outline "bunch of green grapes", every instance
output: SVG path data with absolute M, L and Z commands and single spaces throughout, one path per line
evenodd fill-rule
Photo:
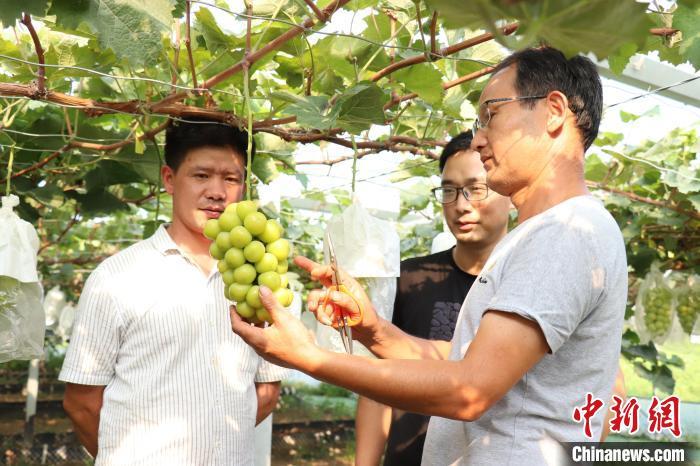
M 288 288 L 289 283 L 287 275 L 290 246 L 288 240 L 282 238 L 284 228 L 276 221 L 268 218 L 257 209 L 257 204 L 253 201 L 242 201 L 228 205 L 219 218 L 208 220 L 204 228 L 204 235 L 213 240 L 210 249 L 211 256 L 219 261 L 217 265 L 224 283 L 224 293 L 227 299 L 236 302 L 237 313 L 247 321 L 258 323 L 265 321 L 272 323 L 271 317 L 260 301 L 259 286 L 265 286 L 272 290 L 280 304 L 286 307 L 290 305 L 293 299 L 293 292 Z
M 700 298 L 697 294 L 693 294 L 692 290 L 688 289 L 688 291 L 677 296 L 677 304 L 676 311 L 682 328 L 687 334 L 691 334 L 693 328 L 696 320 L 700 312 Z
M 672 320 L 672 302 L 673 296 L 671 290 L 665 287 L 659 286 L 653 288 L 649 288 L 644 295 L 642 301 L 645 313 L 644 318 L 645 325 L 652 337 L 659 337 L 664 335 L 669 331 Z

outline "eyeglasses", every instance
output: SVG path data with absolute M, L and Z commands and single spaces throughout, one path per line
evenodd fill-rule
M 524 96 L 510 97 L 490 99 L 483 102 L 480 106 L 479 114 L 473 123 L 472 132 L 475 137 L 477 130 L 487 128 L 492 116 L 489 106 L 489 104 L 500 102 L 506 103 L 524 100 L 529 100 L 546 98 L 546 95 L 541 95 L 537 96 Z M 482 109 L 485 109 L 486 116 L 482 114 Z
M 489 191 L 486 183 L 474 183 L 474 184 L 462 187 L 457 187 L 447 186 L 434 188 L 431 190 L 437 201 L 443 204 L 448 204 L 454 202 L 458 199 L 458 193 L 461 192 L 465 199 L 469 201 L 478 201 L 486 199 L 489 195 Z

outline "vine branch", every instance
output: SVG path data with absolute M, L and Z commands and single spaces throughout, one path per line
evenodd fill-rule
M 73 216 L 66 226 L 57 237 L 55 240 L 51 241 L 48 240 L 43 243 L 38 250 L 37 254 L 39 254 L 51 245 L 59 243 L 72 227 L 78 222 L 79 213 L 79 209 L 77 206 Z
M 191 23 L 191 0 L 186 0 L 186 30 L 185 45 L 187 50 L 188 56 L 192 77 L 193 85 L 195 92 L 198 88 L 194 61 L 192 53 L 191 44 L 191 33 L 190 29 Z
M 37 88 L 33 98 L 42 97 L 46 95 L 45 82 L 45 66 L 44 51 L 42 47 L 36 31 L 34 27 L 29 14 L 23 13 L 21 22 L 23 23 L 28 30 L 31 36 L 36 52 L 39 65 L 37 75 Z
M 441 83 L 441 87 L 445 90 L 452 88 L 469 81 L 491 73 L 496 67 L 489 66 L 480 70 L 460 77 L 453 80 Z M 399 96 L 395 94 L 392 94 L 392 98 L 382 107 L 386 110 L 402 102 L 418 97 L 418 93 L 411 93 L 403 96 Z
M 287 42 L 302 33 L 316 24 L 315 18 L 308 18 L 299 26 L 289 30 L 274 39 L 264 46 L 229 68 L 211 77 L 202 84 L 201 88 L 207 89 L 227 79 L 237 73 L 241 72 L 245 63 L 250 67 L 264 56 L 280 47 Z M 349 2 L 351 0 L 335 0 L 322 10 L 322 14 L 328 19 L 337 10 Z M 181 100 L 187 96 L 187 92 L 180 92 L 164 98 L 158 104 L 164 104 Z
M 460 51 L 485 42 L 494 38 L 493 33 L 485 33 L 442 49 L 434 56 L 434 60 L 438 60 L 447 56 L 451 55 Z M 370 79 L 375 82 L 384 77 L 398 70 L 427 61 L 426 55 L 416 55 L 391 64 L 374 74 Z M 518 27 L 518 23 L 512 23 L 501 28 L 502 34 L 509 35 L 516 31 Z
M 591 188 L 595 189 L 599 189 L 622 196 L 637 202 L 640 202 L 659 207 L 671 210 L 696 220 L 700 220 L 700 213 L 696 211 L 690 211 L 682 208 L 675 203 L 656 200 L 619 189 L 607 186 L 601 183 L 586 180 L 586 185 Z
M 327 19 L 327 18 L 323 11 L 322 11 L 314 4 L 312 0 L 304 0 L 305 2 L 313 11 L 318 20 L 322 23 L 328 20 Z
M 430 26 L 431 48 L 431 56 L 435 56 L 437 52 L 436 30 L 437 26 L 437 11 L 434 11 L 431 20 Z

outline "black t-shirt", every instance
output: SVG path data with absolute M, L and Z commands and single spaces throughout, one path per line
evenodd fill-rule
M 451 340 L 461 306 L 472 284 L 476 277 L 462 271 L 453 260 L 453 249 L 422 257 L 405 260 L 401 264 L 401 270 L 394 307 L 393 323 L 406 332 L 417 337 L 436 340 Z M 420 465 L 429 418 L 428 416 L 392 409 L 392 420 L 385 457 L 384 466 L 397 466 Z

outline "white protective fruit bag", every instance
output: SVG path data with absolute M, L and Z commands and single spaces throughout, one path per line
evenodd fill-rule
M 635 319 L 637 332 L 643 342 L 651 340 L 658 344 L 663 343 L 669 336 L 674 326 L 675 314 L 675 300 L 674 293 L 670 287 L 664 275 L 659 269 L 657 264 L 653 264 L 640 287 L 635 304 Z
M 358 200 L 354 199 L 353 204 L 340 214 L 335 216 L 328 222 L 327 231 L 332 239 L 339 267 L 358 280 L 364 287 L 378 315 L 391 321 L 396 291 L 396 279 L 400 273 L 400 239 L 394 227 L 390 222 L 378 219 L 365 210 Z M 319 324 L 316 328 L 316 337 L 320 346 L 338 352 L 345 352 L 338 330 Z M 370 352 L 355 340 L 353 344 L 353 353 L 370 357 Z M 324 256 L 329 263 L 328 245 L 324 234 Z
M 683 332 L 687 335 L 691 335 L 700 315 L 700 277 L 696 275 L 691 275 L 685 282 L 681 284 L 675 289 L 676 293 L 676 313 Z
M 0 362 L 18 359 L 29 359 L 38 358 L 43 355 L 43 345 L 45 329 L 45 319 L 43 307 L 43 292 L 39 281 L 36 267 L 39 239 L 33 226 L 16 215 L 12 210 L 20 203 L 16 195 L 2 196 L 2 206 L 0 210 Z

